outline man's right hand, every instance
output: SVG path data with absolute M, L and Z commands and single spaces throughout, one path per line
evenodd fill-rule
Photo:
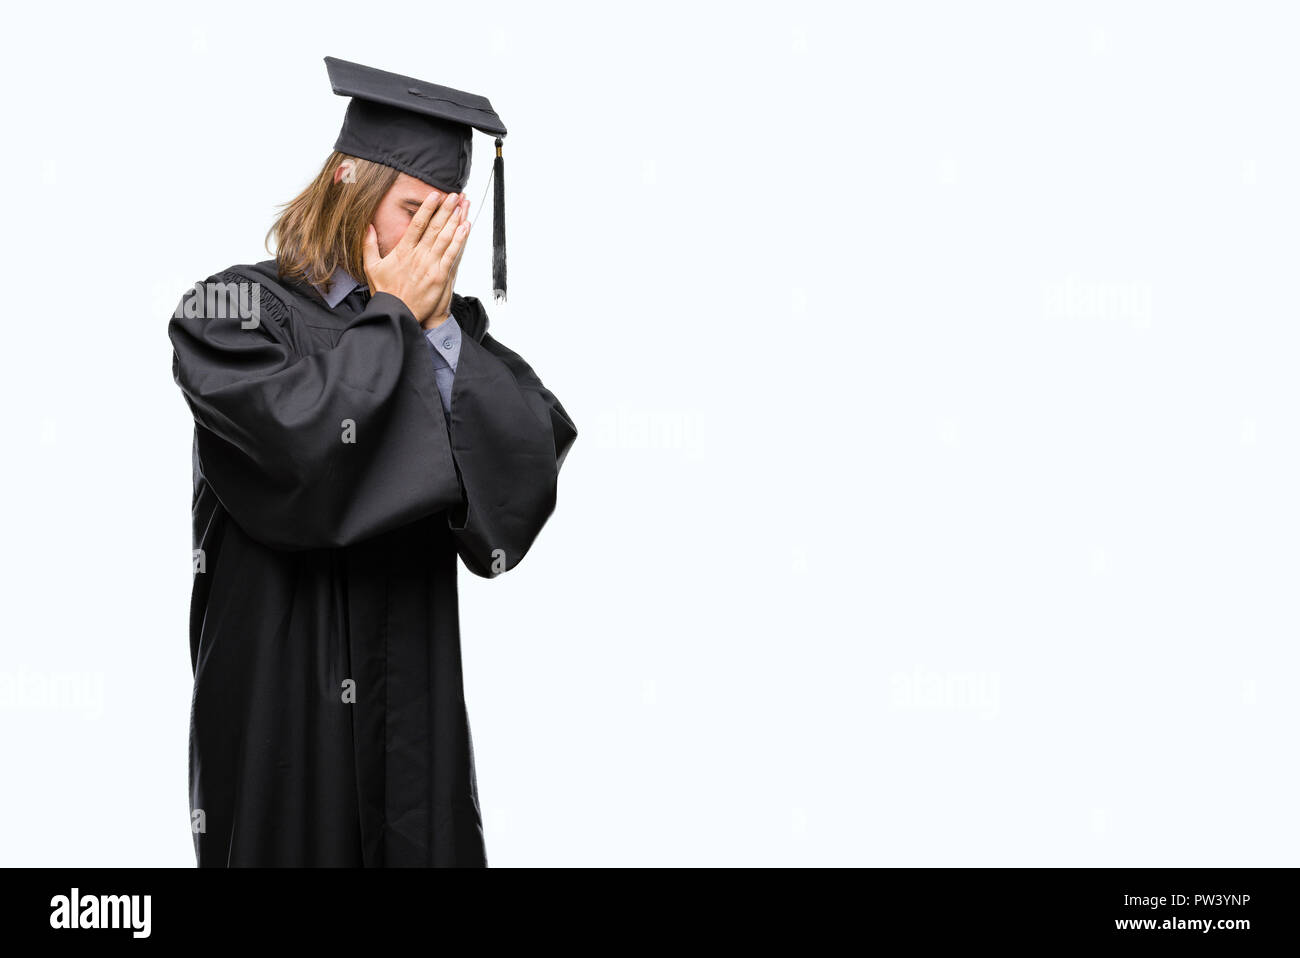
M 402 300 L 421 325 L 445 310 L 444 302 L 448 302 L 470 224 L 466 216 L 467 200 L 462 203 L 462 193 L 445 194 L 439 204 L 439 192 L 430 193 L 412 219 L 403 237 L 386 256 L 380 256 L 375 228 L 369 224 L 363 246 L 363 265 L 372 294 L 386 292 Z

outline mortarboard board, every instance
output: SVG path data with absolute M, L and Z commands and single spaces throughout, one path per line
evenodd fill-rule
M 497 302 L 506 299 L 503 136 L 508 132 L 486 98 L 481 96 L 330 57 L 324 57 L 334 94 L 351 97 L 334 149 L 340 152 L 392 167 L 444 192 L 461 192 L 468 181 L 471 167 L 473 129 L 495 136 L 493 234 L 493 293 Z

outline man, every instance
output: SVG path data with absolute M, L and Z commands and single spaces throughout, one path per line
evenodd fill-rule
M 523 360 L 493 338 L 480 300 L 452 292 L 470 226 L 463 188 L 469 177 L 472 129 L 496 134 L 494 288 L 505 293 L 501 138 L 506 131 L 485 98 L 326 57 L 334 92 L 352 97 L 334 152 L 315 181 L 285 208 L 275 225 L 276 259 L 215 273 L 185 296 L 169 324 L 174 376 L 195 418 L 193 526 L 195 557 L 190 632 L 194 685 L 190 741 L 191 814 L 198 865 L 487 866 L 472 744 L 463 692 L 457 610 L 457 554 L 474 574 L 491 578 L 518 565 L 554 509 L 559 469 L 577 434 L 569 415 Z

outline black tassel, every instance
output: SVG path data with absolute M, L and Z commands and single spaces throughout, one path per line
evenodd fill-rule
M 502 150 L 503 138 L 495 137 L 496 152 L 493 175 L 494 183 L 493 247 L 492 261 L 493 265 L 493 293 L 495 302 L 504 302 L 506 298 L 506 263 L 504 201 L 504 162 Z

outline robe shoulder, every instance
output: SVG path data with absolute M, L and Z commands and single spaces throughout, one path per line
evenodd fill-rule
M 490 319 L 484 306 L 477 297 L 458 294 L 453 292 L 450 310 L 463 332 L 478 342 L 482 342 L 490 327 Z
M 293 309 L 298 297 L 276 274 L 274 259 L 263 263 L 234 264 L 211 274 L 184 291 L 173 317 L 177 320 L 192 319 L 219 319 L 240 318 L 242 329 L 254 328 L 263 316 L 282 329 L 291 322 Z

